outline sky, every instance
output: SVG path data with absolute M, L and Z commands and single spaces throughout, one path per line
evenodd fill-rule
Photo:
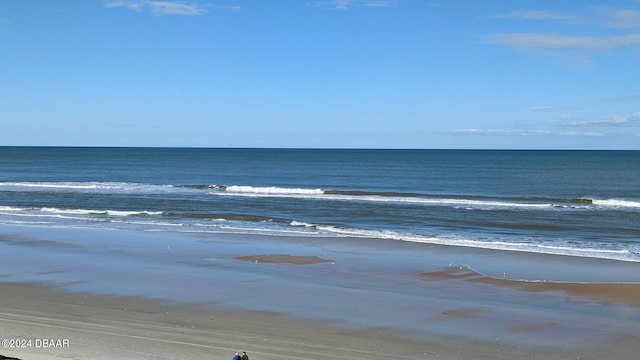
M 560 1 L 448 0 L 166 0 L 0 0 L 0 146 L 126 146 L 207 147 L 499 149 L 640 149 L 640 0 Z

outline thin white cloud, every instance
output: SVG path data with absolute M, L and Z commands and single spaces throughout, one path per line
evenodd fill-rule
M 611 135 L 605 132 L 590 131 L 586 131 L 588 132 L 578 133 L 576 133 L 572 132 L 564 134 L 560 134 L 560 135 L 571 136 L 578 136 L 597 137 L 601 137 L 609 135 Z
M 397 5 L 398 0 L 316 0 L 311 2 L 311 6 L 323 8 L 333 10 L 348 10 L 354 7 L 372 7 L 383 8 L 392 7 Z
M 564 110 L 564 108 L 563 107 L 555 106 L 537 106 L 539 107 L 534 107 L 530 110 L 533 111 L 538 112 L 557 111 Z
M 186 15 L 191 16 L 196 15 L 200 15 L 206 12 L 205 10 L 201 8 L 196 5 L 189 5 L 181 3 L 176 2 L 158 1 L 148 1 L 152 13 L 156 15 Z
M 544 55 L 551 56 L 573 68 L 591 69 L 597 64 L 590 54 L 594 52 L 607 52 L 640 47 L 640 13 L 640 5 L 631 5 L 624 8 L 618 8 L 610 6 L 588 6 L 575 13 L 570 14 L 546 10 L 517 10 L 492 16 L 495 19 L 510 19 L 540 21 L 552 21 L 561 22 L 565 25 L 580 25 L 580 33 L 556 32 L 552 33 L 532 32 L 505 31 L 488 35 L 482 39 L 485 43 L 509 47 L 515 50 L 539 52 Z M 621 29 L 627 33 L 612 34 L 610 30 L 603 32 L 604 27 Z M 604 35 L 584 35 L 584 27 L 590 27 L 591 33 L 595 34 L 599 32 Z M 513 25 L 513 22 L 507 22 L 506 25 Z
M 640 46 L 640 34 L 631 34 L 616 36 L 604 37 L 570 36 L 553 33 L 504 33 L 502 34 L 489 35 L 485 38 L 487 42 L 492 44 L 509 46 L 516 49 L 523 50 L 593 50 L 606 51 L 619 49 L 636 46 Z
M 572 121 L 565 124 L 569 126 L 583 127 L 587 126 L 592 127 L 631 127 L 640 126 L 640 113 L 632 113 L 634 114 L 620 115 L 613 115 L 609 117 L 601 119 L 588 121 Z
M 348 9 L 352 6 L 353 0 L 323 0 L 321 1 L 315 1 L 311 3 L 312 6 L 336 10 L 346 10 Z
M 617 28 L 640 28 L 640 10 L 628 9 L 619 9 L 607 7 L 600 7 L 596 9 L 604 19 L 602 23 L 603 26 Z
M 531 20 L 571 20 L 577 18 L 574 16 L 561 14 L 556 12 L 545 10 L 517 10 L 504 14 L 496 15 L 493 17 L 502 19 L 511 18 Z
M 560 21 L 580 24 L 591 23 L 600 26 L 618 28 L 640 28 L 640 9 L 617 8 L 606 6 L 599 6 L 597 7 L 591 7 L 587 13 L 580 16 L 564 14 L 553 11 L 532 9 L 524 10 L 515 10 L 507 13 L 490 16 L 493 18 L 500 19 L 516 19 L 546 21 Z
M 636 101 L 640 100 L 640 95 L 632 95 L 628 96 L 624 96 L 612 98 L 608 98 L 600 100 L 599 102 L 627 102 Z
M 127 8 L 131 10 L 140 11 L 143 7 L 144 1 L 121 0 L 114 0 L 106 3 L 105 6 L 111 8 L 115 8 L 120 7 Z
M 494 129 L 484 129 L 471 128 L 467 129 L 457 129 L 451 132 L 457 135 L 467 135 L 490 136 L 520 136 L 524 137 L 533 136 L 578 136 L 599 137 L 609 135 L 605 132 L 593 131 L 593 130 L 581 132 L 575 131 L 561 131 L 539 130 L 516 130 Z
M 146 10 L 157 16 L 168 15 L 181 15 L 190 16 L 201 15 L 207 12 L 205 9 L 195 4 L 186 4 L 181 2 L 171 1 L 132 0 L 114 0 L 105 4 L 106 7 L 114 8 L 121 7 L 136 11 L 141 11 Z
M 393 7 L 397 5 L 397 1 L 395 0 L 370 0 L 363 3 L 363 6 L 372 7 Z
M 467 128 L 465 129 L 457 129 L 453 130 L 453 133 L 458 134 L 470 135 L 483 134 L 494 134 L 498 132 L 503 132 L 499 130 L 484 130 L 476 128 Z
M 465 129 L 459 129 L 453 130 L 453 134 L 468 135 L 497 135 L 520 136 L 545 135 L 551 134 L 551 132 L 547 130 L 517 130 L 495 129 L 486 129 L 470 128 Z
M 522 137 L 543 136 L 586 137 L 600 137 L 618 135 L 629 135 L 630 130 L 640 128 L 640 112 L 630 114 L 622 115 L 616 115 L 594 120 L 576 120 L 576 118 L 568 115 L 562 117 L 565 121 L 556 125 L 552 125 L 547 128 L 527 129 L 508 129 L 492 128 L 488 129 L 476 128 L 466 128 L 456 129 L 450 132 L 455 135 L 466 136 L 485 136 L 489 137 L 494 136 Z

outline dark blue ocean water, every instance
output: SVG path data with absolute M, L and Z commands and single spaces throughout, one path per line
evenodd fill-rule
M 486 151 L 464 150 L 345 150 L 113 148 L 60 148 L 0 147 L 0 224 L 22 224 L 40 226 L 73 227 L 199 233 L 221 232 L 312 237 L 320 236 L 377 238 L 500 249 L 640 261 L 640 151 Z

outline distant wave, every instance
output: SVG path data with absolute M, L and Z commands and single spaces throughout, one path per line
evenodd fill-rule
M 320 194 L 324 194 L 324 191 L 320 189 L 288 188 L 278 187 L 273 186 L 267 187 L 259 187 L 236 185 L 187 185 L 186 187 L 232 193 L 256 194 L 269 195 L 269 194 L 288 195 Z
M 82 192 L 106 194 L 187 194 L 191 195 L 206 194 L 222 196 L 294 198 L 312 200 L 353 201 L 363 202 L 409 204 L 431 206 L 449 206 L 487 209 L 498 208 L 544 209 L 579 209 L 600 208 L 640 209 L 640 201 L 625 199 L 560 198 L 532 196 L 498 197 L 464 194 L 428 194 L 386 191 L 345 190 L 308 188 L 293 188 L 273 186 L 221 185 L 210 185 L 148 184 L 120 182 L 0 182 L 0 191 Z
M 158 211 L 154 212 L 148 211 L 132 211 L 110 210 L 99 210 L 77 209 L 65 209 L 44 207 L 40 208 L 32 208 L 34 207 L 26 208 L 14 207 L 0 206 L 0 212 L 14 213 L 21 212 L 38 212 L 46 214 L 61 214 L 84 215 L 94 215 L 117 216 L 157 216 L 165 214 Z
M 323 193 L 329 195 L 338 195 L 361 196 L 376 196 L 399 197 L 422 197 L 427 195 L 417 193 L 395 192 L 387 192 L 389 191 L 381 192 L 370 191 L 348 190 L 324 190 Z
M 172 217 L 190 219 L 212 220 L 217 221 L 238 221 L 249 222 L 264 223 L 262 222 L 286 223 L 286 221 L 275 219 L 268 217 L 253 215 L 240 214 L 224 213 L 165 213 L 164 216 Z
M 268 222 L 288 224 L 289 220 L 276 219 L 268 217 L 254 215 L 225 213 L 187 213 L 175 212 L 153 211 L 133 211 L 111 210 L 71 209 L 54 208 L 44 207 L 40 208 L 28 207 L 23 208 L 17 207 L 0 206 L 0 214 L 32 216 L 38 216 L 42 217 L 54 215 L 59 215 L 63 216 L 70 215 L 80 220 L 92 220 L 101 217 L 109 218 L 114 217 L 146 217 L 167 218 L 179 220 L 201 220 L 224 221 L 236 221 L 261 223 Z M 79 217 L 83 215 L 87 217 Z
M 465 198 L 461 196 L 451 197 L 440 197 L 434 195 L 409 194 L 405 193 L 383 192 L 349 191 L 271 187 L 232 186 L 210 185 L 208 189 L 216 189 L 210 194 L 222 196 L 267 197 L 281 197 L 318 200 L 349 201 L 408 204 L 418 204 L 436 206 L 476 206 L 499 207 L 516 207 L 549 208 L 554 205 L 548 203 L 528 203 L 488 198 L 481 200 L 477 197 Z
M 39 211 L 47 213 L 71 214 L 86 215 L 94 215 L 117 216 L 155 216 L 162 215 L 164 212 L 154 211 L 156 212 L 148 211 L 132 211 L 110 210 L 93 210 L 71 209 L 44 208 L 43 208 Z
M 548 202 L 556 204 L 561 204 L 565 203 L 570 204 L 592 204 L 594 200 L 586 198 L 557 198 L 535 197 L 507 197 L 506 200 L 517 201 L 521 201 L 544 202 Z
M 324 191 L 320 189 L 310 189 L 292 188 L 270 187 L 263 187 L 241 186 L 237 186 L 226 186 L 225 190 L 228 192 L 238 193 L 257 194 L 274 194 L 297 195 L 315 195 L 324 194 Z
M 284 197 L 319 200 L 355 201 L 366 202 L 388 202 L 437 206 L 453 206 L 486 207 L 497 208 L 501 207 L 516 208 L 532 208 L 545 209 L 566 207 L 571 208 L 581 208 L 586 205 L 597 205 L 617 207 L 640 207 L 640 202 L 611 200 L 603 201 L 586 198 L 569 198 L 527 197 L 495 197 L 471 195 L 426 194 L 395 192 L 383 192 L 352 190 L 334 190 L 269 187 L 207 185 L 198 187 L 213 190 L 210 194 L 226 196 L 265 197 Z
M 39 189 L 39 188 L 46 189 L 80 189 L 84 190 L 88 189 L 109 188 L 111 187 L 105 183 L 85 183 L 63 182 L 58 183 L 40 182 L 5 182 L 1 184 L 2 188 L 26 188 Z
M 121 193 L 131 194 L 132 193 L 163 193 L 179 191 L 174 185 L 161 185 L 123 182 L 0 182 L 0 191 L 29 191 L 52 192 L 75 192 L 116 194 Z
M 592 200 L 593 204 L 598 205 L 616 207 L 640 208 L 640 201 L 632 201 L 617 199 L 594 199 L 596 200 Z

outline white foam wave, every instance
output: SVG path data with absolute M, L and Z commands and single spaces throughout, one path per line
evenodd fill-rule
M 228 186 L 212 185 L 205 188 L 163 184 L 149 184 L 122 182 L 0 182 L 0 190 L 15 191 L 80 192 L 110 194 L 164 194 L 168 193 L 191 194 L 202 194 L 203 189 L 208 194 L 220 196 L 267 197 L 293 198 L 313 200 L 356 202 L 387 203 L 421 205 L 428 206 L 450 206 L 472 210 L 488 210 L 501 208 L 512 209 L 535 209 L 544 210 L 548 209 L 589 210 L 595 207 L 602 208 L 615 208 L 640 209 L 640 201 L 620 199 L 593 199 L 591 204 L 555 204 L 551 201 L 545 202 L 492 199 L 474 199 L 439 197 L 399 196 L 358 195 L 327 193 L 322 189 L 300 188 L 292 188 L 273 186 L 264 187 L 256 186 L 234 185 Z
M 640 262 L 640 256 L 635 249 L 617 248 L 598 248 L 553 242 L 492 240 L 449 236 L 430 236 L 386 230 L 358 229 L 296 221 L 285 224 L 272 224 L 238 221 L 195 222 L 187 219 L 177 219 L 167 222 L 165 217 L 157 217 L 153 215 L 163 215 L 163 212 L 136 211 L 64 209 L 52 208 L 21 208 L 2 206 L 0 211 L 3 215 L 2 223 L 27 224 L 53 226 L 59 224 L 75 227 L 90 226 L 126 228 L 132 226 L 144 231 L 159 231 L 170 228 L 174 231 L 199 233 L 216 232 L 228 232 L 248 234 L 262 234 L 283 236 L 332 237 L 342 237 L 382 239 L 452 246 L 456 246 L 560 255 L 611 259 L 625 261 Z M 148 215 L 148 218 L 140 218 Z
M 324 190 L 320 189 L 289 188 L 275 187 L 264 187 L 242 186 L 234 185 L 232 186 L 227 186 L 225 189 L 226 192 L 237 193 L 249 194 L 272 195 L 319 195 L 324 194 Z
M 154 221 L 133 221 L 129 220 L 125 221 L 121 220 L 115 220 L 111 222 L 113 223 L 117 223 L 125 225 L 142 225 L 146 227 L 181 227 L 185 226 L 184 224 L 180 223 L 162 222 Z
M 299 189 L 277 188 L 258 188 L 247 186 L 228 186 L 225 191 L 216 191 L 210 192 L 210 194 L 220 196 L 264 197 L 281 198 L 293 198 L 330 201 L 362 202 L 406 204 L 437 206 L 463 206 L 489 209 L 490 208 L 520 208 L 543 209 L 551 209 L 555 206 L 550 203 L 534 203 L 480 200 L 466 199 L 436 198 L 402 197 L 370 195 L 357 195 L 325 194 L 323 190 L 317 189 Z
M 597 199 L 593 199 L 592 202 L 595 205 L 611 207 L 619 207 L 636 208 L 640 208 L 640 201 L 636 201 L 617 199 L 605 199 L 601 200 Z
M 78 209 L 65 209 L 44 207 L 42 208 L 27 208 L 0 206 L 0 212 L 9 213 L 14 214 L 20 212 L 33 215 L 44 214 L 76 215 L 101 215 L 118 217 L 137 216 L 159 216 L 165 213 L 161 211 L 132 211 L 110 210 L 100 210 Z
M 312 189 L 269 187 L 258 187 L 234 185 L 225 187 L 219 186 L 213 186 L 224 190 L 209 192 L 213 195 L 226 196 L 261 197 L 293 198 L 317 200 L 385 203 L 407 204 L 433 206 L 451 206 L 470 210 L 481 209 L 485 210 L 499 208 L 524 209 L 562 209 L 585 210 L 593 209 L 595 205 L 601 207 L 613 207 L 640 208 L 640 201 L 614 199 L 592 200 L 592 204 L 571 204 L 567 205 L 550 202 L 486 200 L 440 197 L 415 197 L 393 196 L 365 195 L 327 194 L 323 189 Z
M 40 211 L 44 212 L 64 214 L 94 215 L 118 216 L 122 217 L 127 216 L 148 216 L 161 215 L 164 213 L 156 211 L 154 212 L 146 211 L 130 211 L 108 210 L 97 210 L 75 209 L 69 209 L 47 208 L 41 208 Z
M 59 183 L 37 182 L 4 182 L 0 184 L 0 188 L 30 188 L 37 189 L 41 188 L 50 189 L 95 189 L 103 188 L 107 187 L 98 183 L 79 183 L 67 182 Z
M 162 193 L 180 191 L 188 191 L 188 189 L 176 187 L 172 185 L 160 185 L 122 182 L 0 182 L 0 190 L 27 191 L 45 191 L 68 192 L 112 193 Z
M 299 222 L 294 220 L 295 221 L 291 221 L 290 225 L 292 226 L 299 227 L 316 228 L 316 225 L 308 223 L 303 222 Z
M 13 212 L 22 211 L 26 209 L 16 207 L 0 206 L 0 211 L 3 212 Z
M 389 231 L 355 229 L 324 225 L 317 225 L 305 223 L 291 222 L 291 226 L 302 226 L 308 229 L 315 229 L 318 236 L 339 236 L 361 238 L 382 239 L 404 241 L 438 245 L 478 248 L 494 250 L 525 252 L 557 255 L 608 259 L 624 261 L 640 262 L 640 255 L 627 249 L 611 249 L 583 248 L 558 244 L 552 244 L 521 242 L 493 241 L 455 237 L 441 237 L 427 236 Z

